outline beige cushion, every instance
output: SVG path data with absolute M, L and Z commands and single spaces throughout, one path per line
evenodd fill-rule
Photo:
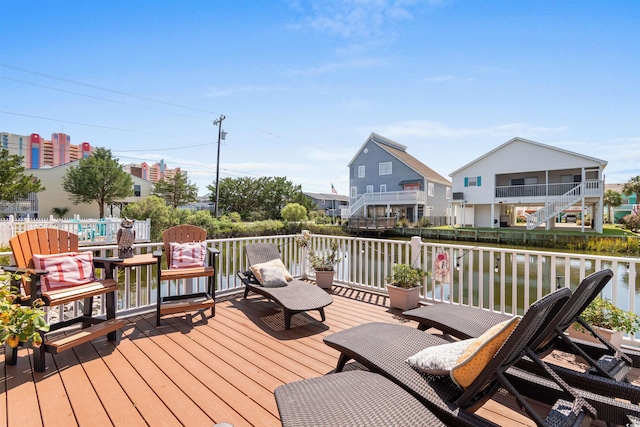
M 256 278 L 261 284 L 263 281 L 260 271 L 261 268 L 270 267 L 277 267 L 283 270 L 286 280 L 289 281 L 293 280 L 293 277 L 289 273 L 283 263 L 281 259 L 277 258 L 266 262 L 253 265 L 249 267 Z
M 451 370 L 450 375 L 452 379 L 458 386 L 464 390 L 470 385 L 486 367 L 517 325 L 520 319 L 519 317 L 515 317 L 495 325 L 473 341 L 460 356 L 456 364 Z
M 460 356 L 475 339 L 469 339 L 445 344 L 428 347 L 412 356 L 407 359 L 407 363 L 415 369 L 422 372 L 432 375 L 437 376 L 449 375 L 451 370 L 456 364 Z
M 38 269 L 47 270 L 48 274 L 42 276 L 41 283 L 43 287 L 44 291 L 66 288 L 95 282 L 93 260 L 91 252 L 68 252 L 70 253 L 51 254 L 47 255 L 33 254 L 34 266 Z
M 262 278 L 262 285 L 265 287 L 283 287 L 288 285 L 285 276 L 284 272 L 281 268 L 277 267 L 265 267 L 260 269 L 260 273 Z

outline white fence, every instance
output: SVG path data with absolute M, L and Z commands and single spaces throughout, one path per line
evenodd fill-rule
M 51 216 L 45 219 L 33 219 L 29 218 L 17 219 L 11 216 L 9 218 L 0 220 L 0 246 L 7 246 L 10 239 L 18 234 L 31 229 L 40 228 L 56 228 L 77 234 L 81 245 L 113 244 L 117 244 L 117 232 L 120 228 L 121 218 L 89 219 L 81 219 L 77 217 L 73 219 L 55 219 Z M 133 224 L 136 235 L 135 241 L 141 243 L 150 241 L 150 218 L 143 221 L 137 221 Z

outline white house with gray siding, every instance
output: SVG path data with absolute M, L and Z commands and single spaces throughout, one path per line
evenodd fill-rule
M 371 133 L 348 165 L 350 172 L 349 216 L 373 218 L 396 216 L 400 219 L 404 218 L 416 223 L 421 217 L 438 216 L 449 216 L 450 202 L 452 195 L 451 182 L 406 152 L 407 147 L 375 133 Z

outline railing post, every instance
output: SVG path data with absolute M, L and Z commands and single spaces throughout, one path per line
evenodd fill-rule
M 411 266 L 415 268 L 421 268 L 420 257 L 422 249 L 422 242 L 420 236 L 412 236 L 410 243 L 410 252 Z

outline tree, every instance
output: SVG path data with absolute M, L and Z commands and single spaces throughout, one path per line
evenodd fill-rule
M 604 195 L 604 204 L 608 209 L 608 222 L 613 224 L 612 208 L 619 207 L 622 203 L 622 195 L 614 190 L 607 190 Z
M 238 212 L 243 219 L 255 220 L 272 219 L 280 219 L 282 209 L 289 203 L 298 203 L 305 207 L 308 211 L 313 208 L 311 200 L 303 194 L 300 186 L 295 185 L 284 177 L 265 177 L 255 178 L 244 177 L 240 178 L 225 178 L 220 180 L 219 197 L 219 211 L 225 213 Z M 215 184 L 206 187 L 215 195 Z M 211 202 L 215 202 L 214 195 Z
M 638 176 L 632 177 L 628 182 L 624 184 L 622 191 L 625 195 L 629 196 L 633 194 L 636 194 L 636 196 L 640 196 L 640 175 Z
M 123 216 L 131 219 L 144 220 L 149 218 L 151 223 L 151 240 L 155 242 L 162 240 L 162 232 L 171 226 L 176 224 L 172 223 L 172 214 L 174 209 L 166 204 L 162 198 L 152 195 L 142 199 L 138 202 L 127 205 L 122 212 Z
M 297 203 L 289 203 L 282 209 L 281 214 L 282 219 L 286 221 L 302 221 L 307 220 L 307 211 L 305 207 Z
M 69 211 L 70 209 L 66 207 L 55 207 L 53 208 L 52 209 L 52 214 L 54 214 L 58 219 L 62 219 Z
M 197 196 L 198 188 L 196 184 L 192 184 L 185 174 L 178 172 L 171 178 L 166 178 L 161 180 L 154 185 L 153 194 L 158 196 L 165 200 L 167 204 L 175 208 L 198 200 Z
M 21 165 L 22 161 L 22 157 L 17 155 L 11 155 L 7 149 L 0 149 L 0 201 L 14 202 L 21 198 L 26 198 L 30 192 L 36 193 L 45 190 L 40 181 L 31 175 L 24 175 L 25 168 Z
M 80 160 L 78 166 L 69 169 L 62 179 L 63 189 L 70 194 L 74 204 L 97 202 L 99 209 L 99 217 L 103 219 L 105 204 L 113 202 L 117 199 L 133 196 L 133 180 L 118 162 L 118 159 L 112 157 L 111 151 L 98 146 L 89 157 Z

